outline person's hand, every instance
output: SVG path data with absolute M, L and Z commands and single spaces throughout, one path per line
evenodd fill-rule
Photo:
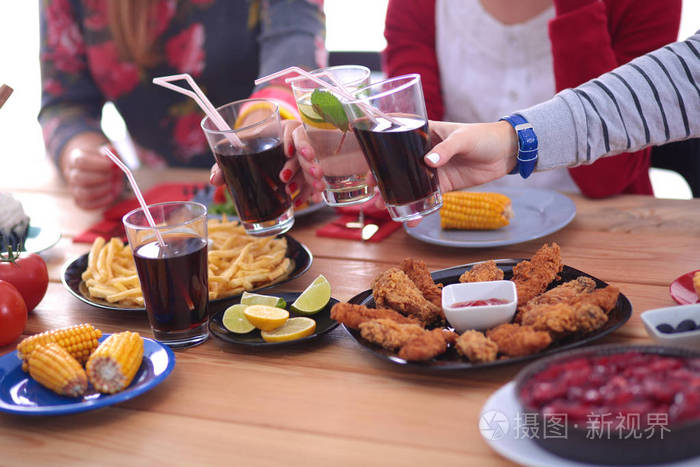
M 60 167 L 75 202 L 80 208 L 88 210 L 104 208 L 114 202 L 121 193 L 123 188 L 123 173 L 109 159 L 100 153 L 99 147 L 109 142 L 100 134 L 94 133 L 82 133 L 69 140 L 64 149 L 60 158 Z
M 439 182 L 442 191 L 447 192 L 482 184 L 500 178 L 508 173 L 516 166 L 517 138 L 515 131 L 508 122 L 502 121 L 493 123 L 467 124 L 430 121 L 429 125 L 433 147 L 424 159 L 427 165 L 438 169 Z

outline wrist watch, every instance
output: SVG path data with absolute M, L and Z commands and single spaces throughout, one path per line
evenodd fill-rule
M 518 138 L 518 153 L 516 159 L 516 166 L 509 174 L 514 174 L 519 173 L 522 178 L 528 178 L 535 169 L 538 157 L 538 140 L 532 125 L 520 114 L 514 114 L 499 119 L 499 121 L 503 120 L 508 122 L 515 130 Z

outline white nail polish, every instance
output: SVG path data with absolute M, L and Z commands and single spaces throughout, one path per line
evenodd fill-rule
M 439 154 L 435 153 L 431 153 L 426 156 L 425 156 L 428 160 L 434 164 L 436 164 L 440 161 L 440 157 Z

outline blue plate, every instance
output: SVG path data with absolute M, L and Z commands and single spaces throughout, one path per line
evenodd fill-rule
M 472 248 L 494 247 L 520 243 L 546 236 L 563 228 L 575 218 L 576 208 L 572 200 L 564 195 L 552 190 L 529 188 L 494 188 L 487 191 L 501 193 L 511 198 L 514 215 L 509 225 L 497 230 L 443 230 L 440 225 L 440 217 L 438 212 L 427 216 L 423 220 L 417 227 L 404 227 L 408 235 L 422 241 L 442 246 Z M 468 191 L 480 191 L 476 189 Z
M 0 357 L 0 412 L 27 415 L 59 415 L 83 412 L 127 401 L 151 389 L 161 383 L 171 372 L 175 364 L 175 356 L 169 348 L 151 339 L 143 338 L 144 346 L 143 362 L 129 387 L 123 391 L 112 395 L 100 394 L 90 385 L 87 392 L 84 396 L 76 398 L 60 396 L 40 385 L 21 369 L 21 361 L 15 351 Z M 100 342 L 107 338 L 110 334 L 104 334 Z

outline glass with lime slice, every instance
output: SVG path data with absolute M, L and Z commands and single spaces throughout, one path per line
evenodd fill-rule
M 369 167 L 354 134 L 349 129 L 348 120 L 339 98 L 313 81 L 301 77 L 292 81 L 292 87 L 303 124 L 315 153 L 317 161 L 321 168 L 326 187 L 322 194 L 327 204 L 333 206 L 344 206 L 362 203 L 373 197 L 373 191 L 368 187 L 366 178 L 369 173 Z M 315 70 L 311 73 L 333 85 L 338 82 L 351 92 L 369 84 L 370 70 L 366 67 L 355 65 L 346 65 Z

